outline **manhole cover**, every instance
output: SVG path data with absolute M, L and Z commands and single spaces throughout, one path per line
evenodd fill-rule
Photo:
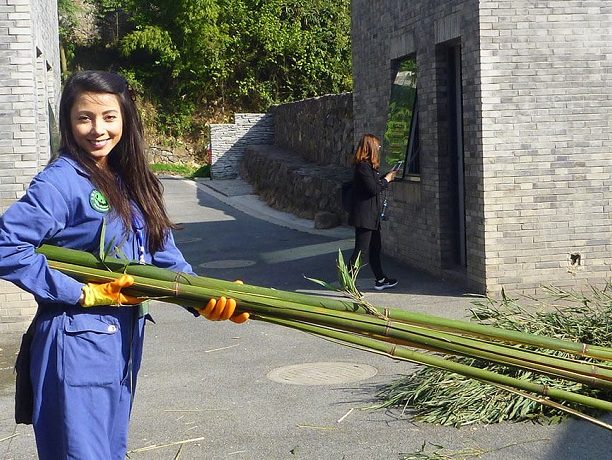
M 377 374 L 377 369 L 371 366 L 357 363 L 337 362 L 317 362 L 313 363 L 307 363 L 282 367 L 270 371 L 267 376 L 270 380 L 281 383 L 300 385 L 328 385 L 348 383 L 367 379 Z
M 241 268 L 251 266 L 256 264 L 256 262 L 252 260 L 218 260 L 216 261 L 206 262 L 198 265 L 199 267 L 213 269 L 218 269 Z

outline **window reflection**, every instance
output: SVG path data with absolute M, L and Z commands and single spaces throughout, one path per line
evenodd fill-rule
M 416 176 L 420 175 L 420 166 L 418 132 L 417 89 L 416 82 L 416 60 L 413 56 L 401 60 L 398 64 L 398 69 L 392 85 L 388 113 L 383 142 L 383 157 L 387 168 L 391 168 L 400 160 L 404 162 L 397 177 Z

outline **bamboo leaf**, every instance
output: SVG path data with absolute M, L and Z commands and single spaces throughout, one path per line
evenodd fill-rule
M 334 286 L 331 284 L 324 281 L 304 276 L 304 278 L 310 281 L 320 285 L 324 287 L 329 290 L 333 291 L 342 292 L 342 291 L 338 289 Z

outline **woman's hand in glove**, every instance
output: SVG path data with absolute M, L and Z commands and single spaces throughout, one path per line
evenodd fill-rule
M 218 321 L 229 320 L 238 324 L 243 323 L 248 320 L 249 314 L 245 312 L 243 313 L 235 313 L 236 305 L 236 301 L 231 298 L 222 297 L 218 299 L 210 299 L 207 305 L 202 308 L 196 310 L 207 319 L 213 321 Z
M 142 299 L 120 293 L 122 289 L 132 286 L 135 283 L 133 277 L 129 275 L 124 275 L 119 278 L 107 283 L 100 284 L 96 283 L 88 283 L 82 287 L 82 294 L 79 302 L 83 307 L 104 306 L 136 305 L 142 303 Z
M 229 320 L 235 323 L 240 324 L 246 322 L 249 317 L 249 313 L 245 312 L 235 314 L 236 304 L 236 300 L 222 296 L 218 299 L 211 298 L 205 307 L 197 309 L 198 313 L 207 319 L 213 321 L 218 321 Z M 234 281 L 239 284 L 244 284 L 239 280 Z
M 197 309 L 199 314 L 211 321 L 224 321 L 227 319 L 237 324 L 242 324 L 249 318 L 249 314 L 245 312 L 243 313 L 236 313 L 236 301 L 231 298 L 219 297 L 219 299 L 210 299 L 205 307 Z M 242 285 L 242 281 L 238 280 L 235 282 Z

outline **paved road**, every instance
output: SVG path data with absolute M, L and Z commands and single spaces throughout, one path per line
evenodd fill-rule
M 365 410 L 376 402 L 377 389 L 412 371 L 413 365 L 353 349 L 282 327 L 251 321 L 241 326 L 195 319 L 178 307 L 156 302 L 152 308 L 156 323 L 148 328 L 145 355 L 133 412 L 130 437 L 130 459 L 348 459 L 357 460 L 396 459 L 419 450 L 425 442 L 457 452 L 464 449 L 481 449 L 483 459 L 608 459 L 611 437 L 607 431 L 580 421 L 571 421 L 558 426 L 541 426 L 527 423 L 453 428 L 416 424 L 400 411 Z M 195 183 L 171 178 L 164 180 L 167 202 L 173 218 L 184 226 L 176 235 L 178 243 L 199 274 L 230 280 L 241 279 L 250 284 L 324 294 L 303 275 L 334 281 L 335 259 L 338 247 L 350 254 L 351 232 L 347 229 L 313 231 L 309 222 L 269 210 L 239 181 Z M 373 281 L 366 272 L 359 285 L 372 303 L 462 318 L 471 301 L 460 286 L 428 277 L 385 259 L 388 275 L 400 278 L 399 288 L 381 293 L 369 289 Z M 12 419 L 13 389 L 6 379 L 0 386 L 0 457 L 7 459 L 36 459 L 31 427 L 13 425 Z M 5 356 L 10 355 L 17 337 L 2 337 Z M 300 372 L 307 372 L 319 385 L 305 385 Z

